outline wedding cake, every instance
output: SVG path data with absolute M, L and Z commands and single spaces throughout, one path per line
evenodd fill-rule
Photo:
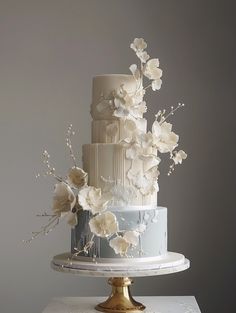
M 111 262 L 125 262 L 131 258 L 139 262 L 163 258 L 167 253 L 167 208 L 157 205 L 158 181 L 161 159 L 161 155 L 167 155 L 170 161 L 168 176 L 174 171 L 175 165 L 180 164 L 187 156 L 183 150 L 177 150 L 179 137 L 173 130 L 169 118 L 184 105 L 180 103 L 175 107 L 171 107 L 169 111 L 159 109 L 154 116 L 151 130 L 147 131 L 147 120 L 143 117 L 147 110 L 145 95 L 149 89 L 155 92 L 161 88 L 162 80 L 162 71 L 159 67 L 159 61 L 156 57 L 151 59 L 146 50 L 148 44 L 141 38 L 136 38 L 130 46 L 138 58 L 140 66 L 133 64 L 129 67 L 131 74 L 118 74 L 100 75 L 93 78 L 91 113 L 92 119 L 91 144 L 83 144 L 82 153 L 83 168 L 78 166 L 72 143 L 72 137 L 75 133 L 70 125 L 68 129 L 66 141 L 73 163 L 65 179 L 57 174 L 55 169 L 51 164 L 48 152 L 44 151 L 43 156 L 46 167 L 46 175 L 52 175 L 57 181 L 54 191 L 52 210 L 52 215 L 46 213 L 41 216 L 49 216 L 49 222 L 39 232 L 34 232 L 30 241 L 42 233 L 46 234 L 54 228 L 62 219 L 66 219 L 68 223 L 72 228 L 71 239 L 71 257 L 84 261 Z
M 181 163 L 186 154 L 182 151 L 174 151 L 178 144 L 178 137 L 172 130 L 171 124 L 167 123 L 164 111 L 159 111 L 152 126 L 152 132 L 147 132 L 147 121 L 143 116 L 147 109 L 144 97 L 146 91 L 150 86 L 154 91 L 160 89 L 162 72 L 160 68 L 158 59 L 150 59 L 145 50 L 146 44 L 143 39 L 135 39 L 131 47 L 136 53 L 141 61 L 141 68 L 134 64 L 130 68 L 132 75 L 114 74 L 97 76 L 93 78 L 91 111 L 92 121 L 92 143 L 83 145 L 83 169 L 88 175 L 88 185 L 92 187 L 79 191 L 78 202 L 83 209 L 78 211 L 78 222 L 72 231 L 71 250 L 74 255 L 77 251 L 79 256 L 97 259 L 116 258 L 120 260 L 135 258 L 142 259 L 163 257 L 167 252 L 167 208 L 157 206 L 158 178 L 159 172 L 158 167 L 161 160 L 158 153 L 169 153 L 174 164 Z M 143 81 L 144 76 L 149 79 L 149 84 L 144 88 Z M 170 170 L 174 170 L 172 164 Z M 183 106 L 180 103 L 177 107 Z M 96 208 L 91 208 L 91 204 Z

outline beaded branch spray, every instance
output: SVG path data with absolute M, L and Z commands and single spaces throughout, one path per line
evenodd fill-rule
M 43 151 L 43 163 L 45 167 L 45 173 L 41 176 L 52 176 L 56 181 L 52 204 L 52 215 L 45 212 L 36 216 L 48 219 L 46 224 L 38 231 L 33 231 L 30 239 L 24 241 L 29 243 L 40 235 L 46 235 L 50 232 L 64 219 L 73 229 L 78 223 L 78 211 L 88 211 L 90 216 L 88 224 L 91 234 L 90 238 L 83 248 L 74 247 L 75 252 L 73 257 L 83 254 L 88 254 L 90 249 L 95 246 L 94 237 L 106 238 L 110 246 L 116 254 L 127 257 L 129 251 L 138 246 L 141 235 L 145 232 L 148 225 L 148 219 L 144 219 L 143 223 L 130 230 L 121 230 L 115 214 L 108 209 L 113 205 L 128 206 L 131 198 L 138 192 L 145 196 L 158 191 L 159 165 L 161 161 L 160 155 L 169 153 L 170 165 L 167 175 L 173 173 L 176 165 L 181 163 L 188 155 L 182 150 L 177 150 L 179 136 L 172 131 L 172 124 L 166 121 L 178 110 L 185 106 L 180 102 L 176 107 L 172 106 L 168 112 L 164 109 L 157 112 L 152 126 L 152 130 L 147 133 L 140 129 L 139 123 L 147 109 L 146 103 L 143 99 L 148 88 L 154 91 L 160 90 L 162 83 L 162 71 L 159 67 L 159 60 L 155 58 L 151 59 L 146 50 L 148 44 L 141 38 L 136 38 L 130 46 L 140 61 L 140 67 L 133 63 L 129 68 L 136 83 L 135 92 L 126 92 L 124 84 L 112 91 L 108 97 L 101 95 L 100 99 L 96 106 L 97 112 L 102 113 L 109 108 L 115 118 L 122 120 L 128 136 L 117 143 L 125 147 L 125 158 L 131 161 L 131 165 L 126 174 L 130 187 L 124 186 L 118 181 L 114 181 L 107 177 L 100 177 L 104 184 L 103 189 L 88 185 L 88 174 L 78 166 L 72 143 L 72 138 L 75 134 L 71 124 L 68 128 L 66 138 L 66 144 L 73 164 L 65 178 L 56 174 L 55 168 L 51 165 L 50 156 L 47 151 Z M 106 132 L 113 138 L 118 131 L 116 123 L 112 123 L 107 126 Z M 134 170 L 132 164 L 137 160 L 142 161 L 144 171 L 142 175 Z M 145 87 L 144 80 L 149 80 Z M 35 177 L 41 177 L 38 173 Z M 155 216 L 151 220 L 156 221 Z

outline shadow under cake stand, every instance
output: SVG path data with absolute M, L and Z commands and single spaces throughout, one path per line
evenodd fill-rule
M 165 256 L 154 258 L 149 258 L 148 260 L 132 259 L 121 260 L 113 259 L 108 262 L 104 259 L 95 259 L 88 261 L 88 258 L 84 257 L 79 257 L 73 258 L 72 253 L 65 253 L 54 256 L 50 266 L 55 270 L 60 272 L 78 274 L 78 275 L 94 277 L 108 277 L 108 283 L 112 286 L 112 290 L 110 296 L 105 302 L 98 304 L 95 308 L 100 311 L 111 313 L 137 312 L 142 311 L 146 308 L 144 305 L 134 300 L 131 295 L 129 287 L 133 281 L 128 277 L 137 277 L 163 275 L 184 271 L 190 267 L 190 262 L 181 254 L 172 252 L 168 252 Z

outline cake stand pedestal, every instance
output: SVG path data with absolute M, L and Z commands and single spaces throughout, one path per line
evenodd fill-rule
M 136 259 L 134 260 L 130 259 L 130 262 L 116 262 L 107 262 L 103 260 L 96 259 L 90 262 L 86 261 L 86 258 L 73 258 L 70 253 L 61 254 L 54 257 L 51 263 L 51 267 L 55 270 L 60 272 L 71 273 L 85 276 L 102 277 L 108 277 L 108 283 L 113 287 L 110 296 L 106 301 L 99 304 L 95 307 L 97 310 L 108 313 L 140 312 L 144 310 L 145 306 L 132 298 L 129 288 L 133 281 L 129 277 L 153 276 L 174 273 L 186 270 L 190 267 L 190 262 L 181 254 L 172 252 L 168 252 L 166 255 L 158 258 L 150 258 L 146 261 Z

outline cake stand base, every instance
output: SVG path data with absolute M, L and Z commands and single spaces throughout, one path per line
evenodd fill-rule
M 112 290 L 111 294 L 107 300 L 106 301 L 99 304 L 95 307 L 96 310 L 109 313 L 113 313 L 136 312 L 140 312 L 144 310 L 145 306 L 142 304 L 134 300 L 131 295 L 130 292 L 129 286 L 133 283 L 133 281 L 127 277 L 117 277 L 113 278 L 108 278 L 108 283 L 112 286 Z
M 108 299 L 104 302 L 97 305 L 96 310 L 109 313 L 119 313 L 140 312 L 146 309 L 144 305 L 135 301 L 131 296 L 129 288 L 133 281 L 129 277 L 137 277 L 163 275 L 174 273 L 186 270 L 190 267 L 190 262 L 182 254 L 171 252 L 166 252 L 168 253 L 160 258 L 140 261 L 141 260 L 132 260 L 128 263 L 116 262 L 105 262 L 102 260 L 97 259 L 93 261 L 87 261 L 74 258 L 71 253 L 65 253 L 55 256 L 54 257 L 51 263 L 51 267 L 55 270 L 60 272 L 78 274 L 78 275 L 94 277 L 109 277 L 108 282 L 112 287 L 112 291 Z

